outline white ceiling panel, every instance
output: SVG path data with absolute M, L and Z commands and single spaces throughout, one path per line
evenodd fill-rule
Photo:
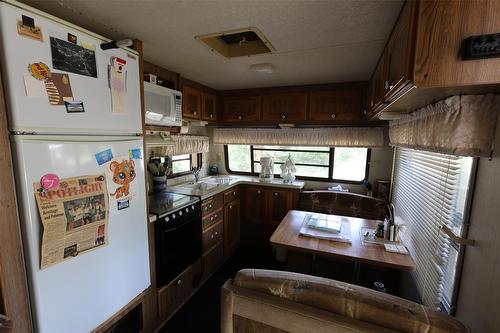
M 252 0 L 42 0 L 22 0 L 28 4 L 108 37 L 113 38 L 133 37 L 143 40 L 145 59 L 158 65 L 177 72 L 186 77 L 217 89 L 228 89 L 368 80 L 381 53 L 402 5 L 402 0 Z M 195 40 L 195 36 L 250 26 L 256 27 L 262 31 L 276 49 L 275 53 L 264 55 L 227 59 Z M 249 70 L 250 64 L 269 62 L 276 67 L 276 72 L 270 75 L 254 73 Z

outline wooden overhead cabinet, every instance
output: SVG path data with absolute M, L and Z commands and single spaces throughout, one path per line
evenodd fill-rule
M 343 121 L 357 121 L 363 119 L 362 106 L 362 91 L 359 89 L 335 89 L 337 90 L 313 91 L 310 94 L 309 120 L 314 121 L 328 122 Z
M 201 104 L 202 108 L 201 113 L 201 119 L 205 121 L 212 122 L 214 122 L 217 118 L 217 109 L 216 96 L 210 93 L 205 92 L 201 92 Z
M 408 89 L 411 78 L 412 62 L 411 60 L 413 52 L 411 40 L 414 39 L 414 20 L 416 9 L 416 1 L 406 3 L 402 10 L 388 42 L 387 48 L 383 59 L 386 71 L 386 75 L 383 82 L 382 90 L 384 99 L 391 100 L 391 98 Z
M 261 118 L 261 104 L 262 100 L 260 95 L 235 95 L 233 96 L 225 96 L 224 98 L 222 114 L 222 122 L 258 122 Z
M 183 85 L 182 94 L 183 92 L 183 117 L 191 119 L 201 119 L 201 108 L 202 110 L 201 92 L 197 89 L 187 85 Z
M 308 95 L 307 92 L 283 92 L 281 93 L 264 94 L 263 99 L 263 113 L 262 118 L 264 121 L 279 122 L 298 122 L 306 120 L 307 106 L 307 99 Z
M 368 96 L 368 118 L 374 118 L 391 119 L 452 95 L 488 93 L 500 91 L 500 58 L 492 58 L 472 60 L 463 60 L 462 55 L 462 44 L 467 37 L 500 32 L 500 1 L 496 0 L 473 1 L 465 0 L 420 0 L 418 1 L 406 1 L 379 62 L 371 78 Z
M 368 103 L 367 118 L 373 118 L 379 110 L 384 107 L 383 100 L 384 102 L 384 68 L 385 62 L 384 60 L 385 52 L 380 59 L 376 67 L 371 79 L 370 84 L 368 91 Z

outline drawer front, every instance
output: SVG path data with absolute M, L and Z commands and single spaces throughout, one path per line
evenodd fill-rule
M 202 205 L 202 216 L 204 217 L 214 212 L 222 207 L 223 203 L 223 194 L 221 193 L 216 195 L 215 195 L 207 199 L 203 200 Z
M 234 188 L 225 192 L 224 193 L 224 204 L 228 203 L 240 197 L 240 192 L 239 188 Z
M 222 208 L 213 213 L 202 218 L 202 226 L 203 230 L 205 230 L 210 227 L 217 223 L 223 219 L 223 212 Z
M 203 251 L 204 253 L 208 250 L 212 248 L 212 247 L 223 239 L 223 224 L 222 220 L 211 227 L 207 229 L 203 232 Z
M 203 279 L 204 280 L 209 277 L 211 273 L 212 273 L 222 264 L 223 260 L 223 242 L 219 242 L 217 246 L 211 249 L 210 251 L 203 255 L 202 259 L 202 263 Z
M 190 267 L 181 274 L 169 284 L 163 288 L 158 291 L 158 296 L 159 312 L 160 318 L 164 319 L 174 313 L 179 306 L 188 298 L 193 290 L 193 277 L 192 268 Z

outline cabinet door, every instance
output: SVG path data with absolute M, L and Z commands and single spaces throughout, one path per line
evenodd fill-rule
M 370 118 L 374 116 L 380 108 L 383 103 L 385 74 L 384 68 L 385 60 L 385 53 L 379 61 L 371 79 L 370 83 L 369 92 L 369 100 L 368 105 L 369 111 L 366 117 Z
M 194 119 L 201 119 L 201 95 L 200 91 L 192 87 L 184 85 L 183 88 L 183 117 Z
M 315 121 L 350 121 L 362 119 L 362 94 L 360 90 L 356 89 L 343 89 L 339 90 L 319 91 L 311 92 L 310 97 L 310 108 L 309 119 Z
M 189 267 L 175 279 L 166 286 L 158 290 L 158 294 L 159 312 L 160 318 L 164 319 L 173 313 L 191 294 L 193 290 L 193 272 L 192 267 Z
M 223 262 L 224 257 L 223 256 L 223 242 L 219 242 L 217 245 L 212 248 L 207 252 L 203 254 L 202 259 L 202 270 L 203 274 L 202 276 L 202 280 L 206 280 Z
M 307 93 L 303 92 L 288 92 L 284 93 L 279 93 L 267 94 L 263 96 L 263 114 L 262 118 L 264 121 L 281 122 L 287 122 L 302 121 L 306 120 L 307 102 Z
M 216 96 L 212 94 L 204 92 L 203 91 L 201 95 L 202 99 L 202 113 L 201 111 L 202 116 L 202 120 L 209 121 L 214 121 L 217 119 L 216 102 Z
M 267 217 L 266 222 L 274 226 L 278 226 L 289 210 L 293 209 L 293 193 L 285 190 L 270 189 L 266 190 L 268 206 L 267 209 Z
M 224 97 L 222 116 L 222 121 L 227 122 L 253 122 L 257 121 L 261 119 L 261 97 L 258 95 L 243 95 L 241 96 L 228 96 Z
M 244 215 L 245 223 L 265 223 L 266 215 L 266 205 L 265 192 L 262 187 L 246 187 L 244 195 Z
M 226 257 L 232 254 L 238 246 L 240 242 L 240 203 L 239 198 L 225 205 L 224 224 L 224 256 Z
M 394 95 L 407 84 L 411 78 L 411 65 L 412 51 L 411 47 L 413 38 L 411 38 L 412 32 L 412 19 L 414 15 L 414 11 L 413 10 L 416 3 L 415 1 L 407 1 L 404 6 L 392 33 L 387 46 L 386 60 L 387 75 L 384 84 L 384 88 L 385 98 L 387 99 Z

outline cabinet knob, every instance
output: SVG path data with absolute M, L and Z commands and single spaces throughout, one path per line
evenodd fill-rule
M 261 195 L 262 191 L 261 190 L 257 190 L 256 194 L 257 192 L 257 195 Z
M 232 193 L 233 196 L 236 196 L 236 192 L 234 190 Z
M 336 117 L 335 113 L 331 113 L 333 114 L 330 114 L 330 118 L 333 119 Z
M 177 282 L 177 284 L 179 287 L 182 283 L 182 281 L 180 278 Z
M 213 239 L 215 238 L 214 234 L 211 234 L 210 238 L 211 236 L 211 239 Z
M 214 220 L 214 216 L 211 216 L 210 219 L 212 222 Z
M 274 196 L 278 196 L 280 194 L 278 192 L 274 192 L 273 194 Z
M 232 209 L 234 207 L 231 205 L 229 205 L 229 209 Z
M 211 203 L 209 206 L 208 204 L 208 208 L 211 209 L 213 207 Z
M 193 115 L 197 115 L 197 111 L 193 111 Z
M 213 118 L 213 114 L 211 112 L 209 115 L 209 118 Z
M 282 114 L 281 117 L 281 119 L 286 119 L 286 114 Z
M 216 230 L 215 235 L 216 236 L 218 236 L 218 232 Z
M 238 120 L 242 120 L 243 118 L 243 116 L 242 115 L 238 115 L 237 119 L 238 117 Z

